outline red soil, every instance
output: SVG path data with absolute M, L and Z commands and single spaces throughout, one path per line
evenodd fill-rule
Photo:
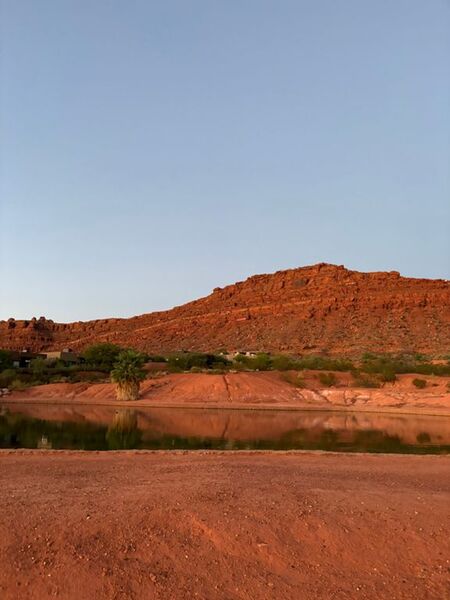
M 269 598 L 291 600 L 354 600 L 439 600 L 448 597 L 450 544 L 450 457 L 340 455 L 297 453 L 89 453 L 4 451 L 0 453 L 0 597 L 4 600 L 42 600 L 55 597 L 65 600 L 133 600 L 137 599 L 264 600 Z
M 245 407 L 274 408 L 315 408 L 387 411 L 398 410 L 436 414 L 450 414 L 450 391 L 447 386 L 448 378 L 436 377 L 425 377 L 428 387 L 419 391 L 412 383 L 415 375 L 401 375 L 394 384 L 386 384 L 380 389 L 351 388 L 351 375 L 344 373 L 335 373 L 338 387 L 326 388 L 320 385 L 317 372 L 302 372 L 308 389 L 298 388 L 283 379 L 290 374 L 274 372 L 242 372 L 223 375 L 215 374 L 173 374 L 147 379 L 142 383 L 140 399 L 134 402 L 127 402 L 125 406 L 213 406 L 241 408 Z M 83 383 L 71 384 L 67 383 L 38 386 L 6 396 L 5 401 L 31 402 L 36 401 L 67 402 L 97 404 L 116 404 L 114 385 L 110 383 L 94 384 Z M 291 373 L 294 380 L 298 373 Z
M 300 353 L 305 354 L 327 352 L 338 355 L 359 355 L 365 351 L 388 352 L 415 351 L 436 355 L 448 353 L 450 345 L 450 285 L 449 281 L 405 278 L 396 273 L 361 273 L 332 265 L 318 265 L 251 277 L 244 282 L 217 289 L 209 296 L 168 311 L 153 313 L 127 319 L 113 319 L 61 324 L 42 318 L 29 321 L 0 321 L 0 347 L 20 350 L 26 346 L 34 350 L 60 349 L 67 346 L 79 349 L 96 342 L 106 341 L 158 353 L 184 349 L 210 351 L 225 348 L 229 350 L 262 350 Z

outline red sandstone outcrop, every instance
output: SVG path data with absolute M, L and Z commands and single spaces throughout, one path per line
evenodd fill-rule
M 446 354 L 450 349 L 450 282 L 446 280 L 432 280 L 401 277 L 398 272 L 382 272 L 362 273 L 334 265 L 320 264 L 312 266 L 282 271 L 269 275 L 258 275 L 224 288 L 216 288 L 211 295 L 167 311 L 151 313 L 126 319 L 109 319 L 63 324 L 41 318 L 28 321 L 0 321 L 0 348 L 50 350 L 69 346 L 75 349 L 81 349 L 95 342 L 106 341 L 138 348 L 150 352 L 165 352 L 181 350 L 213 351 L 222 348 L 229 350 L 263 350 L 306 354 L 327 353 L 339 355 L 358 355 L 365 351 L 387 352 L 414 351 L 435 355 Z

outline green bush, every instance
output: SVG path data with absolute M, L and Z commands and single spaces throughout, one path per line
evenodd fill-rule
M 417 378 L 414 378 L 412 382 L 415 387 L 419 389 L 423 389 L 425 388 L 427 384 L 426 380 Z
M 30 369 L 34 379 L 38 381 L 43 381 L 47 380 L 46 375 L 49 369 L 46 361 L 42 358 L 37 358 L 32 360 L 30 364 Z
M 349 371 L 355 368 L 351 360 L 345 359 L 337 359 L 326 357 L 310 355 L 296 360 L 293 368 L 301 370 L 305 369 L 314 370 L 341 371 L 339 372 Z
M 396 375 L 393 367 L 391 366 L 386 365 L 381 369 L 380 378 L 382 382 L 395 382 L 396 380 Z
M 288 372 L 283 372 L 280 376 L 282 380 L 287 382 L 295 387 L 300 388 L 302 389 L 307 387 L 304 379 L 301 375 L 297 374 L 293 374 Z
M 66 383 L 70 381 L 71 380 L 67 377 L 62 376 L 58 375 L 54 375 L 50 377 L 49 382 L 52 383 Z
M 0 371 L 5 371 L 3 370 L 9 369 L 13 367 L 13 361 L 12 354 L 10 351 L 6 350 L 0 350 Z
M 14 391 L 19 391 L 24 390 L 27 386 L 25 382 L 19 378 L 15 378 L 10 384 L 8 388 Z
M 294 360 L 288 356 L 284 355 L 277 355 L 271 358 L 271 368 L 275 370 L 281 371 L 285 371 L 295 369 L 296 364 Z
M 108 372 L 112 370 L 115 362 L 117 361 L 119 355 L 124 349 L 117 345 L 110 343 L 98 343 L 86 348 L 82 355 L 88 366 Z
M 333 373 L 320 373 L 318 376 L 319 380 L 321 384 L 328 387 L 336 385 L 337 380 L 335 374 Z
M 355 387 L 370 388 L 380 388 L 381 386 L 379 380 L 372 376 L 363 375 L 358 369 L 354 369 L 352 372 Z
M 450 375 L 450 364 L 439 364 L 425 363 L 417 365 L 412 372 L 424 375 L 446 376 Z
M 272 368 L 272 360 L 269 354 L 265 353 L 259 353 L 254 356 L 248 356 L 240 354 L 235 357 L 235 361 L 239 363 L 244 367 L 249 370 L 265 371 Z
M 263 353 L 259 353 L 254 357 L 248 357 L 244 363 L 249 369 L 253 370 L 264 371 L 268 370 L 272 368 L 271 358 L 269 354 Z
M 426 432 L 420 432 L 416 437 L 417 442 L 420 443 L 430 443 L 431 439 L 430 435 Z
M 426 358 L 422 355 L 418 354 L 378 355 L 367 353 L 363 355 L 360 367 L 363 372 L 373 374 L 382 374 L 389 372 L 396 374 L 417 373 L 424 375 L 439 375 L 441 376 L 450 375 L 450 364 L 435 364 L 430 362 L 426 362 Z
M 203 369 L 218 369 L 230 366 L 231 363 L 224 357 L 219 355 L 203 353 L 191 353 L 187 352 L 185 353 L 175 354 L 168 357 L 167 362 L 169 370 L 173 372 L 188 371 L 194 368 L 202 370 Z
M 17 378 L 17 371 L 14 369 L 6 369 L 0 373 L 0 387 L 9 387 L 12 382 Z
M 147 361 L 150 362 L 154 362 L 158 363 L 167 362 L 167 358 L 165 356 L 161 355 L 148 355 L 147 357 Z

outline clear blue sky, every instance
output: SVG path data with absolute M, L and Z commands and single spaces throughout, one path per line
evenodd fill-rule
M 1 0 L 1 39 L 0 114 L 1 174 L 0 318 L 44 316 L 62 321 L 137 314 L 170 307 L 209 293 L 213 288 L 259 273 L 325 261 L 360 270 L 398 270 L 407 276 L 450 277 L 450 2 L 446 0 L 38 0 Z

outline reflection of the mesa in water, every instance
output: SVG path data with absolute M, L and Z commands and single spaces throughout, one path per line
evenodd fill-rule
M 358 445 L 377 444 L 383 436 L 389 441 L 413 445 L 445 445 L 450 443 L 450 419 L 425 416 L 316 411 L 300 412 L 296 411 L 148 408 L 136 410 L 99 406 L 41 405 L 11 405 L 4 407 L 11 416 L 38 419 L 49 424 L 41 433 L 47 437 L 49 443 L 56 442 L 50 423 L 59 424 L 56 434 L 59 441 L 63 424 L 79 428 L 75 436 L 84 442 L 79 446 L 86 449 L 100 447 L 106 443 L 106 449 L 120 449 L 140 447 L 169 447 L 179 445 L 183 440 L 200 439 L 221 440 L 222 448 L 243 447 L 260 447 L 262 442 L 268 448 L 272 442 L 275 448 L 279 441 L 287 447 L 302 447 L 308 442 L 318 442 L 328 448 L 339 442 L 345 443 L 355 441 Z M 162 445 L 157 444 L 158 440 L 163 440 Z
M 380 415 L 364 413 L 311 412 L 263 411 L 216 411 L 156 409 L 152 411 L 138 411 L 138 426 L 143 432 L 144 438 L 163 435 L 174 435 L 186 437 L 208 437 L 239 441 L 264 439 L 273 440 L 281 438 L 299 431 L 307 432 L 310 437 L 317 437 L 328 431 L 338 433 L 340 439 L 349 438 L 359 432 L 379 431 L 389 436 L 396 436 L 405 443 L 414 444 L 418 441 L 422 443 L 443 444 L 450 443 L 450 419 L 445 418 L 405 415 Z

